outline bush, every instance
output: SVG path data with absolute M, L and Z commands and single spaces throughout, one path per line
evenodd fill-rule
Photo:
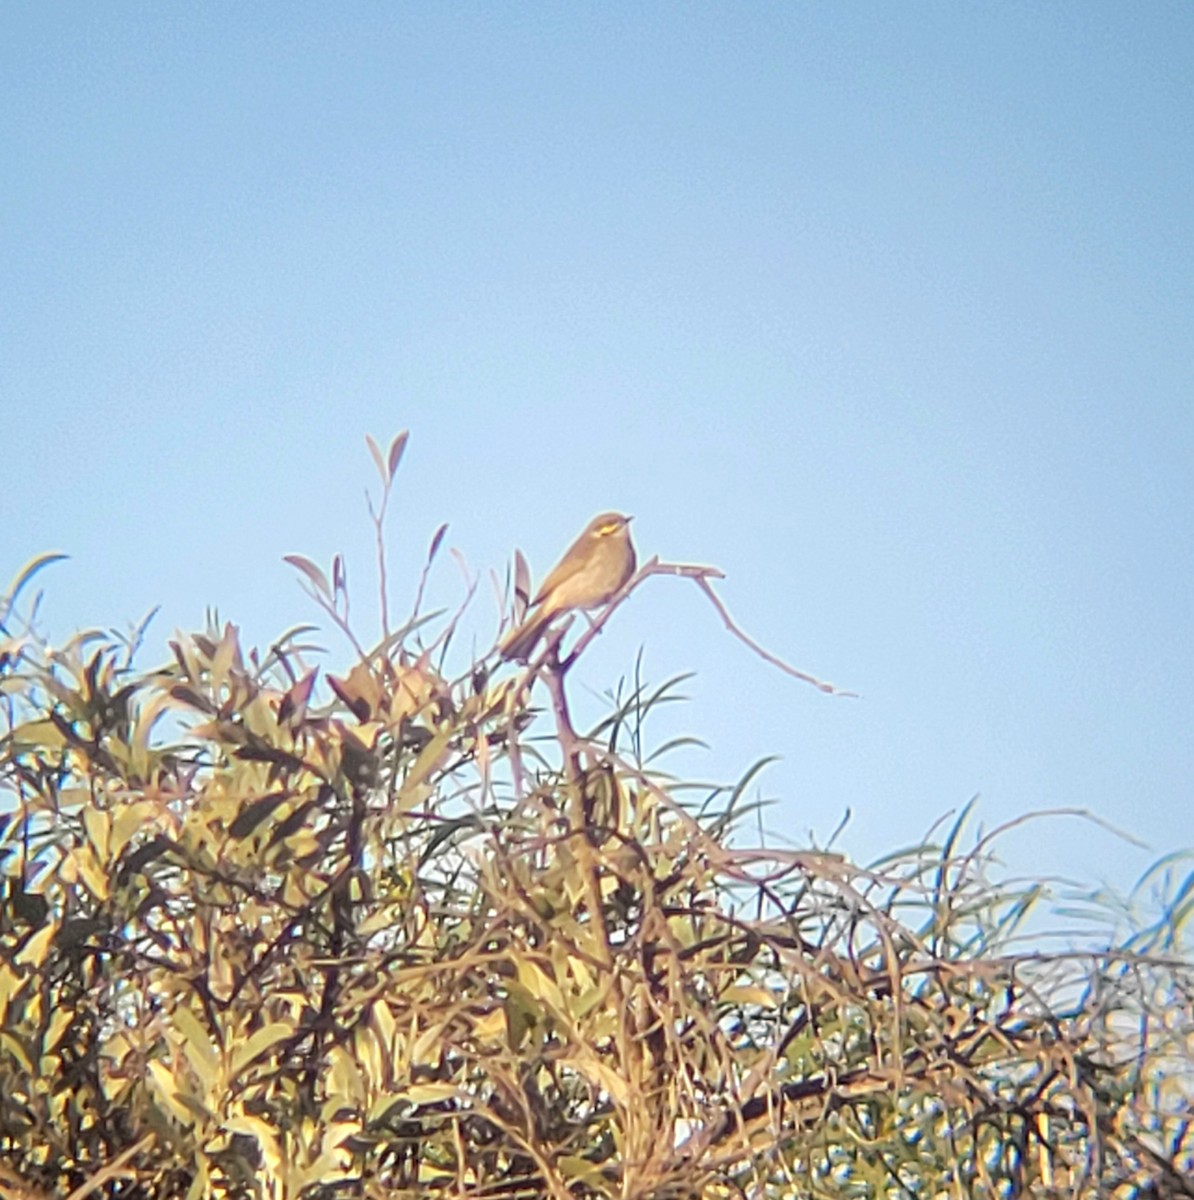
M 1188 1120 L 1191 970 L 1178 945 L 1188 893 L 1150 928 L 1080 953 L 1018 949 L 1017 932 L 1045 890 L 993 881 L 991 839 L 961 847 L 965 813 L 940 845 L 924 844 L 869 870 L 817 848 L 794 852 L 739 846 L 748 782 L 696 795 L 643 763 L 644 719 L 670 690 L 637 688 L 583 736 L 572 729 L 566 690 L 580 655 L 553 639 L 527 668 L 500 667 L 491 656 L 446 675 L 451 626 L 413 620 L 317 689 L 313 651 L 295 630 L 264 652 L 246 651 L 231 624 L 172 642 L 167 663 L 144 671 L 121 639 L 86 635 L 51 650 L 15 612 L 24 572 L 4 606 L 0 682 L 8 724 L 0 745 L 0 1186 L 12 1197 L 643 1197 L 1192 1195 Z M 345 626 L 341 572 L 295 559 L 330 617 Z M 401 446 L 379 464 L 388 496 Z

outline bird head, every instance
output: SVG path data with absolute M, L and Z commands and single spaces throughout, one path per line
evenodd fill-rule
M 585 537 L 596 540 L 623 535 L 627 532 L 629 524 L 633 517 L 614 512 L 606 512 L 595 517 L 590 523 L 585 532 Z

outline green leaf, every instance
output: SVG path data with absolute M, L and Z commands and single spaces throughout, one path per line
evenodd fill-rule
M 183 1049 L 200 1079 L 210 1091 L 214 1082 L 219 1062 L 219 1052 L 212 1042 L 207 1029 L 192 1011 L 184 1005 L 179 1005 L 171 1015 L 172 1024 L 183 1039 Z
M 252 1034 L 244 1044 L 237 1049 L 231 1060 L 230 1073 L 232 1080 L 236 1080 L 244 1069 L 255 1060 L 281 1041 L 293 1035 L 296 1031 L 292 1025 L 282 1022 L 273 1022 Z

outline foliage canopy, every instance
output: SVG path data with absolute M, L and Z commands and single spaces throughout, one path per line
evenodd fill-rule
M 262 653 L 245 650 L 231 624 L 174 640 L 165 664 L 142 670 L 120 639 L 84 635 L 53 649 L 17 616 L 15 586 L 1 608 L 0 685 L 5 721 L 0 753 L 0 1188 L 13 1197 L 557 1197 L 1193 1196 L 1189 1123 L 1192 977 L 1179 937 L 1192 900 L 1188 884 L 1158 922 L 1091 949 L 1049 953 L 1016 940 L 1043 887 L 996 882 L 990 838 L 962 846 L 963 825 L 867 870 L 827 851 L 742 847 L 750 773 L 733 789 L 685 789 L 645 756 L 644 720 L 671 689 L 634 686 L 591 731 L 574 731 L 566 691 L 578 658 L 554 639 L 526 669 L 494 669 L 491 655 L 448 677 L 450 620 L 436 630 L 415 618 L 316 688 L 315 652 L 296 630 Z M 335 621 L 344 573 L 296 560 Z M 402 447 L 376 456 L 385 489 L 378 528 Z

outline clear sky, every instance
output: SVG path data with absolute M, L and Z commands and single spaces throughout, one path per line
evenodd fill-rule
M 632 511 L 640 552 L 723 567 L 722 597 L 747 630 L 794 663 L 864 695 L 832 700 L 773 671 L 725 633 L 707 602 L 684 580 L 651 580 L 593 649 L 583 682 L 598 693 L 631 671 L 640 646 L 650 679 L 697 671 L 656 737 L 689 731 L 710 744 L 673 762 L 684 775 L 730 780 L 765 753 L 783 757 L 761 777 L 772 828 L 800 842 L 853 814 L 841 844 L 863 860 L 919 839 L 934 820 L 975 796 L 988 826 L 1038 807 L 1082 806 L 1148 840 L 1148 853 L 1071 820 L 1039 824 L 1007 844 L 1012 867 L 1130 883 L 1153 856 L 1194 843 L 1194 5 L 1082 3 L 920 4 L 7 4 L 0 18 L 0 406 L 6 480 L 0 492 L 0 587 L 34 553 L 61 549 L 73 558 L 44 575 L 48 630 L 130 622 L 161 603 L 145 659 L 155 662 L 174 628 L 199 628 L 210 604 L 258 643 L 316 614 L 281 555 L 346 553 L 362 625 L 371 633 L 374 585 L 363 491 L 375 481 L 362 437 L 412 429 L 390 529 L 394 594 L 407 601 L 438 523 L 474 571 L 502 570 L 516 544 L 542 572 L 596 510 Z M 470 616 L 479 638 L 493 636 L 498 605 L 485 584 Z M 461 574 L 445 553 L 433 581 L 442 603 L 460 599 Z

